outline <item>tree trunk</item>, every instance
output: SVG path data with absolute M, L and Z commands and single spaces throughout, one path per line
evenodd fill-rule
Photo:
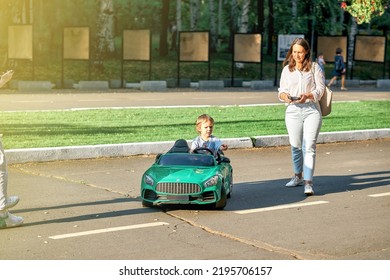
M 97 26 L 97 45 L 96 56 L 98 63 L 102 63 L 102 61 L 106 57 L 111 54 L 115 52 L 114 37 L 114 9 L 113 0 L 100 0 L 100 4 L 99 11 Z
M 200 5 L 199 0 L 190 0 L 190 28 L 193 32 L 194 31 L 197 29 L 198 29 L 198 24 L 200 12 Z
M 169 25 L 169 11 L 170 1 L 168 0 L 163 0 L 163 4 L 161 14 L 161 23 L 160 38 L 160 42 L 159 53 L 161 57 L 168 55 L 168 40 L 167 40 Z
M 291 28 L 292 33 L 296 33 L 297 31 L 296 23 L 297 21 L 298 13 L 297 0 L 293 0 L 291 1 L 292 3 L 292 21 L 291 19 L 292 26 L 292 30 Z
M 217 39 L 217 35 L 216 16 L 217 18 L 215 7 L 215 1 L 213 0 L 209 0 L 209 6 L 210 22 L 210 26 L 211 48 L 211 52 L 216 52 L 217 50 L 217 43 L 218 37 Z
M 230 33 L 229 46 L 229 50 L 232 50 L 233 48 L 233 34 L 237 32 L 237 25 L 238 11 L 237 13 L 238 7 L 237 0 L 231 0 L 230 15 L 229 29 Z
M 239 31 L 241 33 L 247 33 L 249 29 L 249 14 L 250 0 L 246 0 L 242 1 L 240 20 Z
M 269 21 L 268 34 L 268 38 L 267 53 L 268 55 L 272 55 L 273 53 L 273 36 L 275 35 L 274 26 L 274 15 L 273 6 L 273 2 L 272 0 L 268 0 L 269 15 L 268 16 Z
M 182 30 L 182 14 L 181 1 L 183 0 L 177 0 L 176 3 L 176 22 L 177 30 L 178 32 Z
M 291 1 L 292 3 L 292 16 L 294 19 L 297 18 L 298 14 L 297 4 L 297 0 L 293 0 Z
M 114 11 L 113 0 L 99 0 L 99 11 L 97 21 L 97 25 L 96 40 L 97 46 L 95 52 L 95 57 L 93 62 L 95 69 L 101 73 L 105 70 L 104 69 L 103 63 L 106 58 L 115 51 L 114 42 Z
M 358 32 L 357 23 L 355 16 L 351 18 L 351 23 L 348 44 L 348 57 L 346 58 L 347 62 L 347 69 L 351 70 L 352 69 L 353 57 L 353 52 L 355 44 L 355 36 Z M 349 72 L 351 72 L 350 70 Z M 351 73 L 350 74 L 351 76 Z
M 337 17 L 332 0 L 326 0 L 326 2 L 325 2 L 328 8 L 328 12 L 329 12 L 331 16 L 329 20 L 332 26 L 337 26 Z M 335 35 L 337 33 L 337 29 L 336 28 L 332 28 L 329 35 Z M 338 8 L 339 13 L 343 11 L 342 10 Z
M 264 11 L 264 0 L 257 0 L 257 4 L 258 18 L 256 32 L 263 34 L 264 32 L 264 18 L 265 20 Z
M 223 8 L 222 10 L 223 4 L 223 0 L 219 0 L 218 7 L 218 19 L 217 36 L 217 47 L 219 48 L 221 44 L 222 25 L 223 23 Z
M 248 33 L 249 25 L 249 14 L 250 0 L 244 0 L 243 2 L 242 0 L 241 12 L 239 26 L 239 33 Z M 244 67 L 244 64 L 242 63 L 236 63 L 236 68 L 241 69 L 245 68 Z
M 16 3 L 15 4 L 11 6 L 12 10 L 12 23 L 15 24 L 26 24 L 25 5 L 26 4 L 25 0 L 15 0 Z

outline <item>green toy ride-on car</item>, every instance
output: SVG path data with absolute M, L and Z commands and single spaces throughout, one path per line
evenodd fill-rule
M 179 139 L 167 153 L 158 155 L 155 161 L 150 168 L 146 170 L 142 177 L 141 188 L 141 194 L 142 204 L 149 207 L 154 206 L 185 204 L 190 205 L 207 205 L 212 206 L 216 209 L 223 209 L 227 203 L 227 199 L 231 196 L 233 188 L 233 170 L 228 158 L 207 148 L 198 148 L 191 152 L 185 139 Z

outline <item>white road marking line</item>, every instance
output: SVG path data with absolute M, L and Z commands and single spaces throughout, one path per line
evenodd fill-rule
M 118 227 L 108 228 L 89 231 L 67 234 L 51 236 L 48 238 L 53 239 L 62 239 L 76 237 L 88 235 L 98 234 L 103 233 L 119 231 L 135 229 L 141 228 L 152 227 L 158 226 L 169 225 L 169 223 L 160 222 L 156 222 L 154 223 L 150 223 L 134 225 Z
M 329 203 L 329 201 L 316 201 L 312 202 L 300 203 L 289 204 L 277 206 L 263 208 L 251 209 L 239 211 L 235 211 L 234 213 L 241 214 L 248 214 L 252 213 L 261 212 L 271 211 L 285 209 L 300 207 L 301 207 L 324 204 Z
M 23 100 L 19 101 L 11 101 L 11 103 L 49 103 L 52 101 L 48 100 Z
M 137 101 L 162 101 L 166 99 L 161 98 L 140 98 L 138 99 L 134 99 Z
M 388 193 L 380 193 L 376 194 L 368 195 L 370 197 L 374 197 L 374 198 L 378 197 L 389 196 L 390 194 L 390 192 L 386 192 Z
M 80 99 L 75 101 L 82 102 L 105 102 L 118 101 L 115 99 Z

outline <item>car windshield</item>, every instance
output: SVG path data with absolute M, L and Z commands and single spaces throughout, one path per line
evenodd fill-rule
M 214 157 L 210 155 L 196 154 L 191 154 L 184 153 L 180 154 L 166 154 L 161 156 L 159 160 L 158 164 L 163 166 L 174 165 L 198 166 L 215 166 L 215 162 Z

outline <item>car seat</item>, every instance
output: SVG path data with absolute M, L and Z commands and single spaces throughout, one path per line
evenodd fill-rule
M 174 144 L 170 150 L 169 149 L 168 153 L 189 153 L 190 149 L 186 140 L 182 139 L 177 139 Z

